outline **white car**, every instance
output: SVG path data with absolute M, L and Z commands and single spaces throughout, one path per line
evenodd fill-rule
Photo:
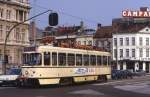
M 21 69 L 20 69 L 12 68 L 14 69 L 10 69 L 8 72 L 8 74 L 4 75 L 0 75 L 0 86 L 5 85 L 12 85 L 16 86 L 17 84 L 17 80 L 20 75 L 21 71 Z

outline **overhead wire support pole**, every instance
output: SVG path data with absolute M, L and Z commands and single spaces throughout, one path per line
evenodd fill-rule
M 10 34 L 12 30 L 21 24 L 25 23 L 26 22 L 39 16 L 51 11 L 52 13 L 52 10 L 47 10 L 34 16 L 26 20 L 25 20 L 22 22 L 17 23 L 14 25 L 13 26 L 8 32 L 9 33 L 6 33 L 5 41 L 4 42 L 4 46 L 3 59 L 2 68 L 3 74 L 6 74 L 6 65 L 5 61 L 6 61 L 5 57 L 6 51 L 7 41 Z

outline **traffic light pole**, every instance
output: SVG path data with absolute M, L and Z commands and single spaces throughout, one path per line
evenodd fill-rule
M 6 54 L 5 56 L 6 52 L 7 42 L 9 36 L 13 29 L 22 24 L 30 20 L 35 18 L 48 12 L 53 11 L 51 10 L 47 10 L 34 16 L 28 19 L 23 21 L 24 22 L 17 23 L 14 25 L 13 26 L 8 32 L 7 34 L 6 32 L 6 35 L 4 43 L 4 48 L 3 57 L 2 68 L 3 74 L 6 74 L 6 56 L 5 58 Z

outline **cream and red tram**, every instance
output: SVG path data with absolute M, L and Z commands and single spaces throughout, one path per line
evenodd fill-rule
M 110 78 L 111 73 L 110 62 L 110 53 L 101 51 L 97 51 L 68 48 L 57 47 L 47 46 L 38 46 L 40 47 L 32 48 L 26 48 L 24 53 L 23 54 L 23 59 L 22 74 L 20 79 L 20 83 L 23 85 L 40 85 L 59 84 L 69 84 L 81 82 L 98 80 L 102 80 L 106 81 L 109 76 Z

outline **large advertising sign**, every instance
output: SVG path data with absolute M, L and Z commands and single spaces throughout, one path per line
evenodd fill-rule
M 150 11 L 135 11 L 125 10 L 123 11 L 122 12 L 122 16 L 125 17 L 129 17 L 142 18 L 150 18 Z

